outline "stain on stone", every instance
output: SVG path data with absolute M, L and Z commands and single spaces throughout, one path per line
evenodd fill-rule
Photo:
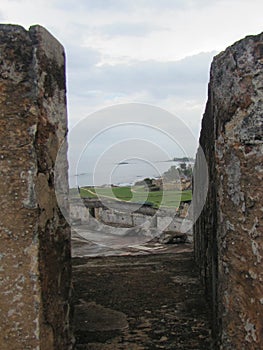
M 65 70 L 64 66 L 59 67 L 57 63 L 54 61 L 50 63 L 49 63 L 45 77 L 44 86 L 45 93 L 45 97 L 53 97 L 56 90 L 56 88 L 63 89 L 65 89 L 65 82 L 64 80 Z

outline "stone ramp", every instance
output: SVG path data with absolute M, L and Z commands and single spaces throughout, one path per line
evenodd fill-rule
M 204 298 L 204 294 L 198 278 L 192 252 L 185 252 L 174 254 L 164 254 L 91 258 L 73 258 L 73 277 L 75 293 L 75 313 L 74 324 L 77 350 L 116 349 L 136 350 L 145 349 L 174 349 L 193 350 L 212 349 L 209 317 L 210 313 L 209 307 Z

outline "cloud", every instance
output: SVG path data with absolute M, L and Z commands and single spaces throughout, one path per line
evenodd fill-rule
M 141 22 L 131 23 L 123 22 L 119 22 L 117 23 L 113 23 L 105 25 L 100 27 L 100 31 L 106 33 L 110 36 L 135 36 L 133 37 L 143 36 L 148 34 L 154 31 L 161 29 L 161 28 L 152 24 Z
M 75 0 L 59 0 L 55 2 L 55 6 L 60 9 L 69 11 L 76 10 L 84 10 L 93 11 L 104 10 L 102 11 L 109 10 L 115 10 L 113 11 L 119 10 L 121 11 L 130 7 L 130 1 L 126 0 L 95 0 L 97 1 L 91 0 L 80 0 L 76 2 Z
M 98 51 L 88 48 L 84 48 L 77 45 L 70 44 L 70 45 L 65 48 L 66 52 L 68 65 L 69 69 L 75 72 L 81 72 L 84 74 L 93 67 L 97 65 L 99 63 L 101 55 Z
M 131 9 L 124 10 L 116 7 L 116 9 L 101 8 L 95 15 L 90 15 L 86 21 L 87 26 L 83 38 L 85 46 L 99 51 L 104 58 L 103 63 L 108 62 L 115 64 L 130 60 L 152 60 L 166 61 L 178 59 L 204 51 L 221 50 L 247 34 L 260 32 L 262 28 L 262 20 L 260 15 L 263 9 L 262 1 L 256 0 L 251 7 L 246 1 L 231 0 L 227 2 L 223 1 L 187 1 L 183 2 L 142 1 Z M 236 8 L 238 8 L 238 16 L 236 16 Z M 125 25 L 128 29 L 125 35 Z M 135 30 L 138 23 L 139 30 Z M 131 34 L 134 26 L 134 35 Z M 120 33 L 123 27 L 124 33 Z M 117 27 L 121 28 L 118 33 Z
M 71 0 L 66 0 L 62 1 L 60 0 L 55 2 L 56 6 L 62 9 L 66 9 L 70 11 L 77 8 L 82 10 L 99 11 L 123 11 L 139 9 L 146 8 L 146 9 L 153 8 L 160 9 L 179 10 L 193 8 L 198 8 L 208 6 L 217 1 L 202 0 L 197 1 L 191 0 L 161 0 L 163 1 L 155 0 L 140 0 L 139 2 L 135 2 L 128 0 L 81 0 L 77 1 Z
M 99 54 L 91 50 L 85 49 L 78 51 L 77 57 L 71 57 L 73 63 L 69 62 L 69 71 L 72 67 L 72 78 L 71 80 L 72 90 L 75 94 L 81 85 L 81 94 L 96 90 L 114 94 L 127 94 L 142 90 L 148 90 L 154 97 L 158 98 L 172 94 L 193 96 L 197 96 L 199 92 L 195 85 L 207 83 L 209 67 L 210 63 L 216 52 L 202 53 L 177 61 L 172 62 L 144 61 L 135 61 L 130 64 L 108 65 L 96 66 L 99 59 Z
M 99 54 L 84 48 L 78 51 L 77 57 L 71 59 L 74 61 L 68 63 L 68 71 L 69 93 L 85 107 L 85 116 L 92 110 L 101 108 L 115 103 L 136 102 L 144 102 L 165 107 L 164 103 L 169 98 L 177 101 L 177 104 L 185 105 L 187 101 L 194 101 L 195 105 L 206 99 L 206 94 L 210 63 L 215 52 L 203 53 L 180 60 L 175 62 L 137 61 L 130 64 L 110 65 L 96 66 L 99 59 Z M 73 121 L 79 118 L 75 115 L 71 115 Z M 176 112 L 176 103 L 172 111 Z M 197 117 L 198 123 L 200 118 Z

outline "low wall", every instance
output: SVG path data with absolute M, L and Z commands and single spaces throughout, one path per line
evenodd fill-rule
M 124 211 L 121 211 L 122 205 L 118 202 L 118 209 L 108 209 L 104 207 L 94 207 L 88 208 L 84 206 L 82 200 L 71 200 L 71 222 L 76 225 L 81 224 L 88 224 L 91 215 L 89 210 L 93 210 L 93 216 L 99 221 L 105 223 L 103 224 L 119 227 L 128 227 L 145 226 L 158 229 L 160 233 L 164 230 L 174 232 L 181 232 L 179 231 L 187 232 L 190 242 L 193 242 L 192 231 L 192 221 L 178 216 L 174 216 L 174 211 L 169 209 L 165 210 L 164 209 L 156 211 L 154 208 L 141 208 L 137 211 L 125 211 L 125 209 L 131 209 L 127 203 L 124 207 Z M 137 209 L 138 205 L 133 206 Z
M 70 218 L 71 224 L 80 224 L 78 223 L 86 224 L 89 222 L 90 214 L 90 213 L 89 209 L 84 206 L 81 200 L 74 200 L 76 201 L 71 201 L 70 206 Z

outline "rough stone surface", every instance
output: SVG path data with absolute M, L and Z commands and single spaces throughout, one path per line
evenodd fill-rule
M 262 266 L 263 252 L 262 205 L 263 189 L 262 185 L 263 167 L 262 120 L 263 116 L 263 33 L 257 36 L 250 36 L 236 43 L 217 56 L 212 63 L 208 100 L 202 124 L 200 144 L 205 154 L 209 170 L 209 188 L 205 207 L 195 226 L 195 255 L 200 267 L 202 277 L 206 285 L 208 295 L 213 306 L 215 348 L 225 349 L 258 350 L 263 348 L 263 273 Z M 198 150 L 195 173 L 195 206 L 203 195 L 202 161 Z
M 75 290 L 75 322 L 76 350 L 93 350 L 97 349 L 118 350 L 151 350 L 158 349 L 207 350 L 211 349 L 210 311 L 204 297 L 204 291 L 200 283 L 192 252 L 184 252 L 179 253 L 147 255 L 89 258 L 77 257 L 73 259 L 73 278 Z
M 54 169 L 57 152 L 67 132 L 65 93 L 65 76 L 64 51 L 60 44 L 43 28 L 39 26 L 31 27 L 29 31 L 19 26 L 7 25 L 0 25 L 0 172 L 1 176 L 0 189 L 0 236 L 1 240 L 0 267 L 1 278 L 0 311 L 1 316 L 0 329 L 0 339 L 1 349 L 22 350 L 20 349 L 63 350 L 71 348 L 71 335 L 69 321 L 70 307 L 69 303 L 71 290 L 70 244 L 70 231 L 58 207 L 54 187 Z M 67 166 L 66 153 L 62 164 L 64 173 Z M 67 188 L 66 181 L 63 188 Z

